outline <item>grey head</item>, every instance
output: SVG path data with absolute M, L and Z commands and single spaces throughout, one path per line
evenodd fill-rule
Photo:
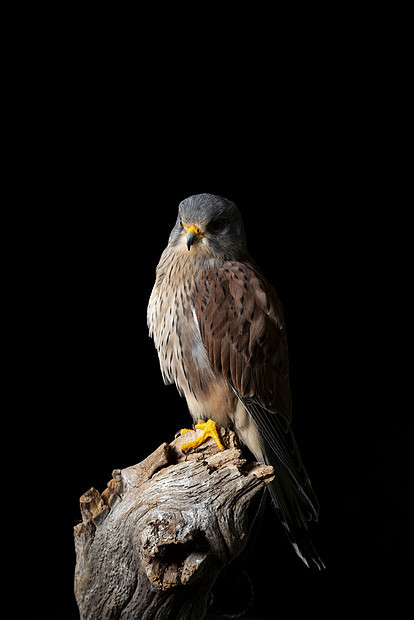
M 195 256 L 217 258 L 224 260 L 239 260 L 245 257 L 247 251 L 244 227 L 239 209 L 232 201 L 217 195 L 205 193 L 193 195 L 185 199 L 179 204 L 177 221 L 171 233 L 169 243 L 175 246 L 177 250 L 188 251 L 192 252 Z

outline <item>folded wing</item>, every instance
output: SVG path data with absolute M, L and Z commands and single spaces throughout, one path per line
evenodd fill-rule
M 255 422 L 261 438 L 264 460 L 275 468 L 276 477 L 269 490 L 279 516 L 296 551 L 307 565 L 311 559 L 320 569 L 323 565 L 308 537 L 308 521 L 317 520 L 318 505 L 290 426 L 292 410 L 289 382 L 287 340 L 282 307 L 276 293 L 252 261 L 242 262 L 229 261 L 220 268 L 209 271 L 204 281 L 200 284 L 195 303 L 195 309 L 204 345 L 214 371 L 223 374 L 227 379 L 243 405 Z

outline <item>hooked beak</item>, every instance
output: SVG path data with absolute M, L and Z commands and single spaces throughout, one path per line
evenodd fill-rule
M 187 247 L 189 251 L 194 242 L 196 241 L 203 236 L 201 233 L 200 229 L 196 226 L 192 224 L 192 225 L 188 226 L 186 235 L 186 239 Z

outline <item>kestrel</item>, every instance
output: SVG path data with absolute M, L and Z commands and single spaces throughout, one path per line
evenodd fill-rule
M 193 447 L 208 436 L 214 437 L 220 449 L 223 449 L 215 425 L 231 426 L 256 459 L 274 467 L 275 478 L 268 488 L 279 517 L 296 552 L 307 566 L 311 561 L 319 568 L 325 567 L 309 538 L 309 522 L 318 520 L 318 504 L 290 427 L 292 412 L 291 396 L 289 384 L 287 339 L 282 306 L 274 290 L 247 251 L 245 232 L 240 211 L 232 201 L 212 194 L 198 194 L 185 199 L 179 204 L 177 220 L 156 270 L 156 279 L 148 305 L 148 327 L 157 349 L 163 379 L 166 384 L 175 384 L 181 396 L 185 396 L 192 418 L 203 431 L 201 439 L 181 446 L 183 450 Z

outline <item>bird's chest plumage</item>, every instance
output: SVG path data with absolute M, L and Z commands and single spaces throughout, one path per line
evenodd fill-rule
M 148 321 L 149 329 L 158 353 L 161 370 L 165 383 L 175 383 L 181 395 L 189 395 L 197 398 L 208 390 L 213 378 L 210 364 L 200 334 L 194 310 L 194 300 L 198 290 L 198 286 L 208 269 L 202 265 L 196 264 L 185 256 L 180 258 L 165 251 L 158 266 L 156 280 L 148 306 Z
M 158 353 L 162 375 L 166 384 L 175 383 L 180 394 L 185 397 L 191 414 L 194 420 L 211 418 L 221 425 L 234 424 L 241 438 L 259 455 L 259 440 L 249 441 L 250 427 L 248 417 L 226 378 L 213 370 L 200 334 L 194 304 L 199 289 L 209 270 L 218 266 L 210 263 L 201 265 L 184 258 L 179 259 L 167 249 L 163 254 L 157 269 L 156 281 L 148 304 L 148 327 Z

